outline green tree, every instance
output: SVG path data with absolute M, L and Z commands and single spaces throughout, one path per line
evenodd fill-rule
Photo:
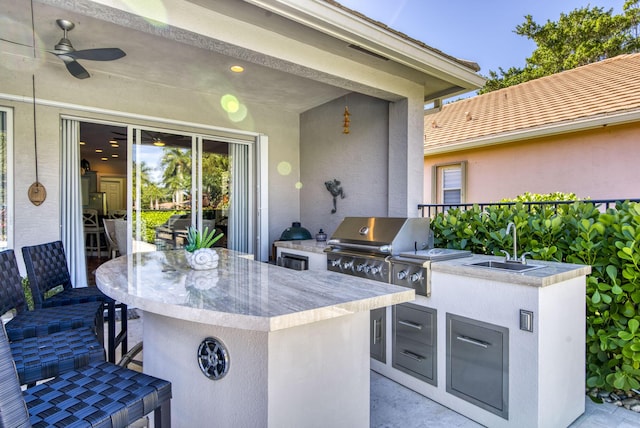
M 175 147 L 171 148 L 165 148 L 163 151 L 163 156 L 161 160 L 161 165 L 164 170 L 162 179 L 163 183 L 173 193 L 173 202 L 179 206 L 183 204 L 185 193 L 190 193 L 191 187 L 191 150 L 187 150 Z
M 203 182 L 203 191 L 208 197 L 210 206 L 217 207 L 223 201 L 225 194 L 228 196 L 229 166 L 229 156 L 213 153 L 204 153 L 202 158 Z
M 543 25 L 536 24 L 531 15 L 525 15 L 525 22 L 516 27 L 515 33 L 534 41 L 537 46 L 530 57 L 526 59 L 525 68 L 512 67 L 506 70 L 500 67 L 498 72 L 490 71 L 486 84 L 479 92 L 480 94 L 519 84 L 528 81 L 627 53 L 640 52 L 640 39 L 638 35 L 640 20 L 640 11 L 639 0 L 627 0 L 624 5 L 622 15 L 613 15 L 613 8 L 607 11 L 599 7 L 585 7 L 576 9 L 566 14 L 562 13 L 557 23 L 549 20 Z

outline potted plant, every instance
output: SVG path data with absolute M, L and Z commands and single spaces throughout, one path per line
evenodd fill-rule
M 207 227 L 201 232 L 192 226 L 188 228 L 187 237 L 187 244 L 185 247 L 185 255 L 187 262 L 191 268 L 198 270 L 213 269 L 217 267 L 218 263 L 218 255 L 215 249 L 211 248 L 218 240 L 222 238 L 223 234 L 222 232 L 217 235 L 215 229 L 209 231 Z

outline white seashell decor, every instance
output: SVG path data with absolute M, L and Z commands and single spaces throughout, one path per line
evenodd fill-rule
M 185 251 L 185 255 L 187 262 L 192 269 L 197 270 L 202 270 L 215 269 L 218 265 L 218 261 L 219 257 L 215 249 L 209 248 L 202 248 L 196 250 L 192 252 Z

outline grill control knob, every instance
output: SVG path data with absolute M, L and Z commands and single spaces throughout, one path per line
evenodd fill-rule
M 331 260 L 331 265 L 332 267 L 336 267 L 340 266 L 340 260 L 338 259 L 334 259 L 336 260 Z
M 378 266 L 372 266 L 370 270 L 371 274 L 376 275 L 374 274 L 378 274 L 381 270 L 382 269 Z
M 411 275 L 411 281 L 413 282 L 417 282 L 421 280 L 422 278 L 422 272 L 417 272 Z
M 403 270 L 397 273 L 397 277 L 399 280 L 403 280 L 408 276 L 408 272 L 407 270 Z
M 356 266 L 356 270 L 359 272 L 363 272 L 365 270 L 366 266 L 365 264 L 359 264 Z
M 342 269 L 349 269 L 353 267 L 353 261 L 351 261 L 343 263 L 342 267 L 344 268 Z

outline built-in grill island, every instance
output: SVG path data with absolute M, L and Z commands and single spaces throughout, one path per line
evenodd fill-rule
M 412 288 L 417 292 L 414 301 L 372 311 L 370 318 L 371 369 L 486 426 L 498 428 L 540 428 L 570 425 L 585 409 L 584 393 L 585 291 L 589 266 L 537 261 L 538 269 L 515 271 L 511 269 L 487 268 L 487 262 L 503 262 L 499 257 L 433 247 L 428 218 L 349 217 L 344 220 L 331 236 L 324 251 L 328 270 Z

